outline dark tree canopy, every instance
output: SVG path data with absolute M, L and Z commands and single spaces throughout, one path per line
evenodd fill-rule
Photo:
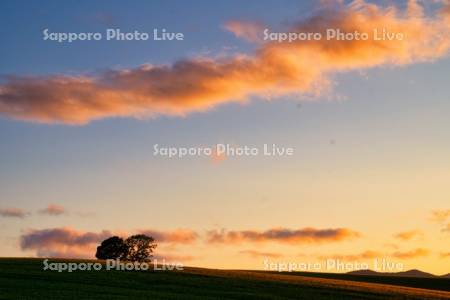
M 137 261 L 141 262 L 150 260 L 154 249 L 157 246 L 154 242 L 154 238 L 141 234 L 128 237 L 125 241 L 121 238 L 116 236 L 111 237 L 103 241 L 100 246 L 97 247 L 96 257 L 99 259 L 122 259 L 132 261 Z
M 127 247 L 123 239 L 119 237 L 115 236 L 113 236 L 103 241 L 100 246 L 97 247 L 96 257 L 99 259 L 122 259 L 126 256 L 127 252 Z
M 134 235 L 130 237 L 125 240 L 125 244 L 127 245 L 127 260 L 134 261 L 149 261 L 152 256 L 153 249 L 157 246 L 154 242 L 154 238 L 141 234 L 137 234 L 139 235 Z

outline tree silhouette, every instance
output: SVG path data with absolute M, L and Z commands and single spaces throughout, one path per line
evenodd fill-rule
M 126 259 L 132 261 L 146 261 L 150 260 L 152 256 L 153 250 L 157 246 L 154 242 L 153 238 L 142 234 L 138 234 L 127 238 L 125 242 L 127 249 Z
M 101 259 L 121 259 L 126 257 L 127 253 L 127 246 L 122 238 L 121 238 L 117 236 L 113 236 L 103 241 L 100 246 L 97 247 L 96 256 L 95 254 L 96 258 Z

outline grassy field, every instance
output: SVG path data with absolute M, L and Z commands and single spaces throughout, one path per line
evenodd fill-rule
M 264 272 L 215 270 L 211 269 L 189 268 L 183 271 L 79 271 L 71 272 L 43 271 L 42 259 L 0 258 L 0 299 L 450 299 L 450 292 L 444 291 L 406 287 L 333 278 L 324 278 L 317 274 L 310 276 L 306 274 L 283 274 Z M 441 281 L 444 287 L 450 282 Z M 397 278 L 399 284 L 402 278 Z

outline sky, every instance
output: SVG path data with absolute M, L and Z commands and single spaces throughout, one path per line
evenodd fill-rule
M 355 262 L 383 259 L 440 275 L 450 272 L 449 238 L 450 232 L 450 140 L 449 125 L 450 19 L 448 2 L 384 1 L 356 2 L 311 1 L 132 1 L 126 4 L 118 1 L 49 1 L 31 2 L 6 0 L 0 6 L 0 256 L 93 257 L 96 245 L 111 235 L 151 234 L 159 244 L 154 256 L 201 267 L 263 269 L 265 259 L 275 263 L 312 263 L 330 259 Z M 260 39 L 265 27 L 274 32 L 325 30 L 329 26 L 366 32 L 382 25 L 408 35 L 405 41 L 341 41 L 271 42 Z M 219 143 L 260 148 L 265 144 L 294 148 L 293 156 L 203 157 L 170 158 L 154 154 L 154 144 L 167 147 L 211 147 Z M 43 39 L 43 29 L 53 32 L 103 32 L 108 28 L 132 31 L 152 32 L 154 28 L 184 33 L 184 41 L 79 41 L 60 43 Z M 320 269 L 334 273 L 342 270 Z

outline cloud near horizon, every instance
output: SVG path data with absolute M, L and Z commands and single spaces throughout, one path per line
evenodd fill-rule
M 198 240 L 199 235 L 195 231 L 187 229 L 175 229 L 177 230 L 167 232 L 152 230 L 139 230 L 138 232 L 145 235 L 152 236 L 157 242 L 168 243 L 174 243 L 189 244 L 193 243 Z
M 340 254 L 328 255 L 321 255 L 317 257 L 322 260 L 333 259 L 344 260 L 351 261 L 369 259 L 380 258 L 384 257 L 382 253 L 377 251 L 368 250 L 363 252 L 355 254 L 350 254 L 344 255 Z
M 173 258 L 177 257 L 177 253 L 173 253 L 173 245 L 190 245 L 196 242 L 201 241 L 207 244 L 227 243 L 232 244 L 243 242 L 256 242 L 271 241 L 295 245 L 305 243 L 313 243 L 336 242 L 355 238 L 361 236 L 356 232 L 345 228 L 331 229 L 324 229 L 304 228 L 299 230 L 281 229 L 272 229 L 260 232 L 248 230 L 238 231 L 216 231 L 218 230 L 207 231 L 205 235 L 200 236 L 197 232 L 189 229 L 180 229 L 164 231 L 149 229 L 143 229 L 132 231 L 136 233 L 150 235 L 155 239 L 156 243 L 163 245 L 162 251 L 166 252 L 166 256 Z M 34 251 L 35 255 L 39 257 L 62 257 L 85 258 L 94 257 L 96 248 L 104 239 L 116 235 L 125 238 L 132 234 L 125 231 L 114 231 L 105 230 L 98 232 L 93 232 L 78 230 L 68 227 L 59 227 L 61 228 L 37 229 L 31 229 L 22 234 L 20 238 L 20 248 L 25 251 Z M 241 253 L 255 256 L 259 253 L 249 251 Z M 274 258 L 276 254 L 263 253 Z M 178 258 L 182 258 L 187 259 L 187 257 L 178 255 Z M 161 258 L 165 255 L 158 254 Z
M 125 238 L 130 234 L 123 232 L 114 232 L 106 230 L 99 232 L 91 232 L 78 230 L 69 227 L 40 229 L 32 229 L 21 235 L 20 240 L 20 246 L 22 250 L 35 250 L 36 256 L 40 257 L 85 258 L 94 257 L 96 247 L 105 239 L 114 235 L 121 236 Z M 179 229 L 172 231 L 138 230 L 137 233 L 148 234 L 155 238 L 157 243 L 172 243 L 189 244 L 196 240 L 197 234 L 193 231 L 185 229 Z
M 269 241 L 290 244 L 315 243 L 334 242 L 352 239 L 360 237 L 358 232 L 346 228 L 326 229 L 317 229 L 308 227 L 296 230 L 294 230 L 283 228 L 275 228 L 264 231 L 246 230 L 239 231 L 213 230 L 207 232 L 207 242 L 212 244 L 219 243 L 224 243 L 233 244 L 253 242 L 267 242 Z
M 253 55 L 238 54 L 224 58 L 201 58 L 180 60 L 171 65 L 145 65 L 134 69 L 112 70 L 92 76 L 70 76 L 58 75 L 42 77 L 26 77 L 8 76 L 0 87 L 0 114 L 14 119 L 45 123 L 85 124 L 93 120 L 114 117 L 151 117 L 161 115 L 179 116 L 198 111 L 204 111 L 225 103 L 246 101 L 253 96 L 268 98 L 294 94 L 318 94 L 328 87 L 331 74 L 383 66 L 398 66 L 434 60 L 448 55 L 450 47 L 450 21 L 449 4 L 443 1 L 441 10 L 433 16 L 424 15 L 422 6 L 416 1 L 410 0 L 404 12 L 393 6 L 382 7 L 359 0 L 347 5 L 340 3 L 324 6 L 313 16 L 298 21 L 295 26 L 287 28 L 286 32 L 324 32 L 328 28 L 338 28 L 345 32 L 372 32 L 373 28 L 387 28 L 391 31 L 404 33 L 407 37 L 401 41 L 376 41 L 372 38 L 366 41 L 326 41 L 267 42 L 259 45 Z M 250 23 L 233 21 L 224 26 L 239 36 L 246 38 L 254 34 L 255 27 Z
M 115 234 L 105 230 L 98 233 L 79 231 L 71 228 L 65 227 L 63 228 L 55 228 L 38 230 L 34 229 L 28 231 L 20 237 L 20 246 L 22 250 L 32 250 L 36 251 L 36 256 L 41 257 L 60 257 L 64 258 L 69 257 L 79 258 L 84 257 L 94 257 L 95 253 L 94 249 L 101 241 Z
M 431 252 L 427 249 L 421 248 L 417 248 L 409 251 L 399 251 L 388 253 L 378 251 L 368 250 L 360 253 L 352 254 L 346 254 L 344 255 L 340 254 L 330 255 L 332 256 L 321 255 L 317 257 L 324 260 L 329 259 L 335 259 L 351 261 L 360 260 L 365 260 L 378 258 L 381 259 L 386 257 L 390 257 L 400 259 L 405 259 L 405 260 L 428 256 Z

